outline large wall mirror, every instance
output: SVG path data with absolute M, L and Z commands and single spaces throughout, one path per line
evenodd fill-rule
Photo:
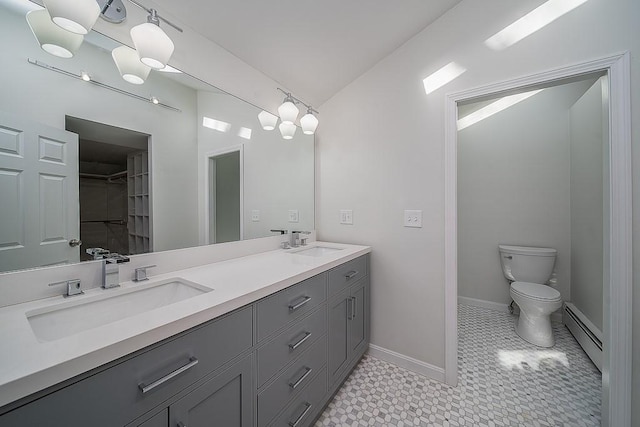
M 120 44 L 94 31 L 87 35 L 73 58 L 63 59 L 42 51 L 25 19 L 26 12 L 39 7 L 26 0 L 0 0 L 0 42 L 2 50 L 0 117 L 0 272 L 96 259 L 103 250 L 127 255 L 269 236 L 272 229 L 314 229 L 314 137 L 298 130 L 293 140 L 283 140 L 278 131 L 264 131 L 258 122 L 259 108 L 169 66 L 168 72 L 153 71 L 142 86 L 123 81 L 110 52 Z M 90 81 L 79 78 L 85 72 Z

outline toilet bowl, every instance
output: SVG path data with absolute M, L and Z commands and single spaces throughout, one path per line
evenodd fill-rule
M 543 347 L 551 347 L 555 344 L 550 318 L 551 314 L 562 306 L 562 301 L 560 292 L 546 284 L 551 277 L 555 263 L 557 252 L 554 248 L 546 248 L 499 245 L 500 256 L 503 273 L 510 283 L 510 296 L 520 309 L 520 314 L 515 327 L 516 333 L 524 340 L 535 345 Z
M 561 293 L 547 285 L 525 282 L 513 282 L 510 287 L 510 295 L 520 309 L 520 314 L 515 329 L 518 335 L 526 341 L 535 345 L 543 347 L 551 347 L 555 344 L 550 318 L 551 314 L 562 306 Z

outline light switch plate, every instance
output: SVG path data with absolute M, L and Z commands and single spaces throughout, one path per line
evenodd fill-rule
M 288 221 L 296 223 L 299 222 L 299 211 L 297 210 L 289 210 L 288 213 Z
M 260 220 L 260 211 L 258 210 L 252 210 L 252 214 L 251 219 L 253 222 L 259 222 Z
M 352 225 L 353 223 L 353 211 L 351 210 L 340 210 L 340 224 Z
M 422 210 L 404 210 L 404 227 L 422 228 Z

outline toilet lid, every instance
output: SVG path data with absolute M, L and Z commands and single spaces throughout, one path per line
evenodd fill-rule
M 560 292 L 550 286 L 527 282 L 513 282 L 511 285 L 511 290 L 516 293 L 526 297 L 538 300 L 553 301 L 561 298 Z

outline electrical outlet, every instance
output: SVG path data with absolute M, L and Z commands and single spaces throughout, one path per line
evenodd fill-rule
M 258 210 L 252 210 L 251 220 L 254 222 L 259 222 L 260 220 L 260 211 Z
M 352 225 L 353 223 L 353 211 L 351 210 L 340 210 L 340 224 Z
M 288 213 L 288 221 L 296 223 L 299 222 L 299 211 L 297 210 L 289 210 Z
M 404 227 L 422 228 L 422 210 L 404 210 Z

